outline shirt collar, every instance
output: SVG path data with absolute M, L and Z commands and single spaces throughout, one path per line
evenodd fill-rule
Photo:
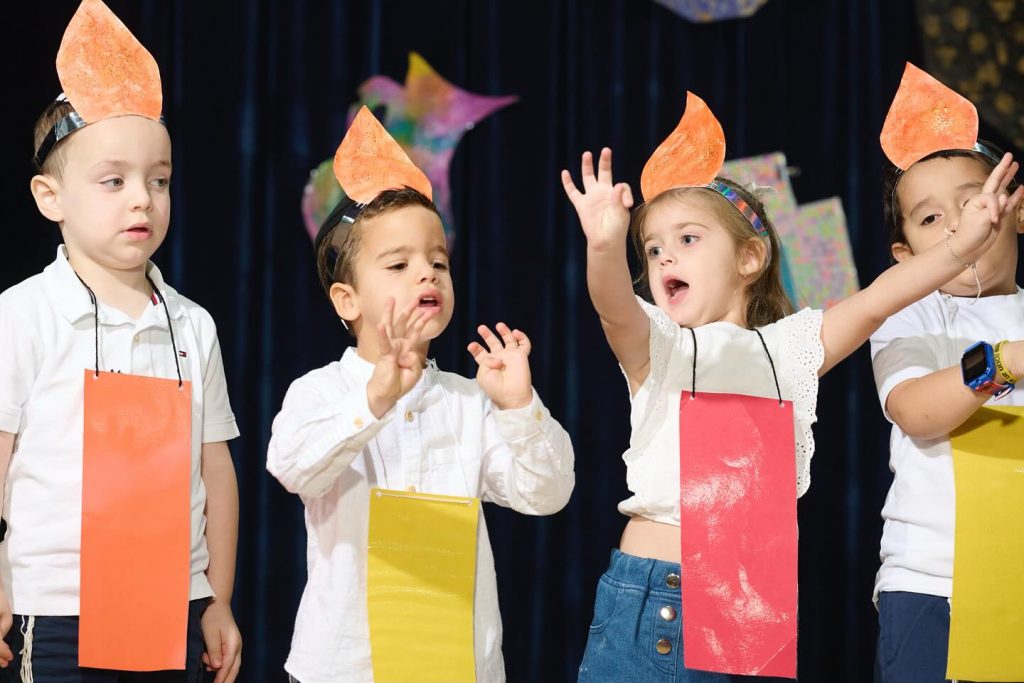
M 67 258 L 66 247 L 62 244 L 58 246 L 55 260 L 44 269 L 45 284 L 55 305 L 64 317 L 72 324 L 93 314 L 94 309 L 90 295 L 79 279 Z M 166 301 L 169 314 L 172 319 L 180 318 L 184 311 L 184 307 L 177 292 L 166 284 L 158 267 L 150 261 L 147 265 L 147 273 Z M 162 306 L 157 298 L 156 305 Z

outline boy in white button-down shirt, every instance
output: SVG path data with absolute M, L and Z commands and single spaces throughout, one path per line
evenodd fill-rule
M 274 422 L 267 467 L 289 491 L 299 494 L 305 504 L 308 539 L 308 582 L 301 601 L 286 671 L 300 683 L 356 682 L 373 680 L 367 612 L 367 555 L 370 487 L 377 487 L 481 498 L 527 514 L 544 515 L 558 512 L 569 499 L 574 484 L 573 453 L 568 435 L 547 411 L 532 387 L 528 358 L 530 342 L 526 335 L 499 322 L 496 335 L 484 325 L 479 328 L 484 344 L 468 345 L 479 366 L 476 381 L 440 370 L 426 358 L 430 342 L 444 331 L 452 316 L 454 296 L 443 227 L 432 201 L 414 189 L 386 190 L 366 205 L 345 230 L 322 230 L 317 255 L 321 281 L 336 310 L 357 341 L 337 360 L 294 381 Z M 505 680 L 495 570 L 486 528 L 481 518 L 477 548 L 474 633 L 477 680 L 486 683 Z

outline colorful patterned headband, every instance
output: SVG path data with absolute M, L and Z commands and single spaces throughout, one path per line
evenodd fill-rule
M 687 104 L 683 115 L 674 131 L 659 145 L 646 164 L 641 175 L 641 192 L 644 199 L 649 202 L 667 190 L 682 187 L 703 187 L 716 191 L 733 205 L 750 224 L 757 235 L 766 242 L 771 256 L 771 238 L 760 216 L 736 191 L 716 178 L 723 165 L 725 157 L 725 138 L 721 125 L 703 100 L 691 92 L 687 92 Z
M 41 144 L 33 158 L 39 169 L 57 142 L 86 125 L 108 118 L 135 114 L 161 122 L 162 89 L 158 66 L 152 56 L 101 0 L 83 0 L 66 28 L 56 59 L 57 74 L 63 90 L 57 101 L 67 101 L 74 110 L 55 124 Z
M 770 250 L 771 246 L 771 239 L 768 231 L 761 218 L 756 212 L 738 193 L 735 189 L 718 180 L 715 180 L 704 186 L 719 193 L 734 205 L 747 220 L 751 225 L 758 236 L 765 240 Z

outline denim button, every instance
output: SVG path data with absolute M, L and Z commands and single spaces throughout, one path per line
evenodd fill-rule
M 657 641 L 656 645 L 656 649 L 659 654 L 665 655 L 670 653 L 672 649 L 671 643 L 668 639 L 662 638 Z
M 660 617 L 665 621 L 669 622 L 674 621 L 677 615 L 676 610 L 672 606 L 666 605 L 661 608 L 659 612 Z
M 666 585 L 671 588 L 675 589 L 680 587 L 680 576 L 675 573 L 669 573 L 666 578 Z

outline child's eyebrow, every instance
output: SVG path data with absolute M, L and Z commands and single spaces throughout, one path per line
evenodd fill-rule
M 404 255 L 408 254 L 410 252 L 410 248 L 407 246 L 402 246 L 390 249 L 389 249 L 379 254 L 377 257 L 378 260 L 382 260 L 393 256 Z
M 906 215 L 911 216 L 913 215 L 925 205 L 929 202 L 934 201 L 933 197 L 929 195 L 916 204 Z
M 97 161 L 93 166 L 94 169 L 104 168 L 121 169 L 130 166 L 131 164 L 125 160 L 115 159 Z M 156 169 L 157 167 L 170 169 L 172 166 L 171 161 L 162 159 L 151 166 Z

